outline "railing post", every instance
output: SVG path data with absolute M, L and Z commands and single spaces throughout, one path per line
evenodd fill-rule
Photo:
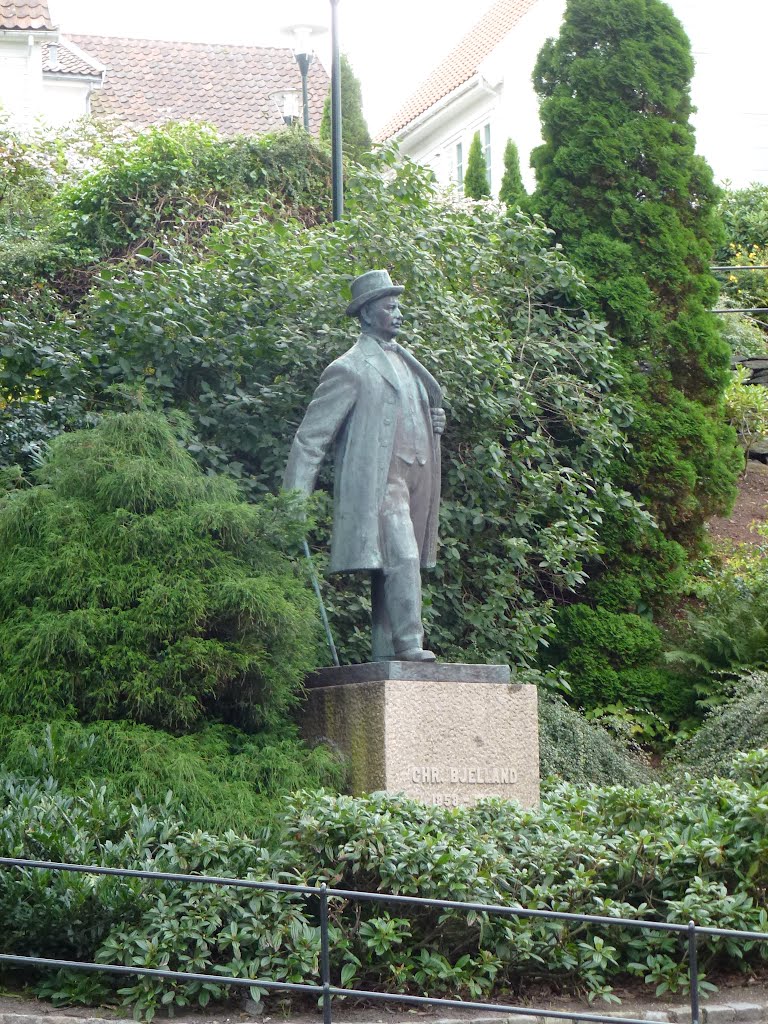
M 691 1024 L 699 1024 L 700 1016 L 698 985 L 697 948 L 696 946 L 697 936 L 695 923 L 691 919 L 688 926 L 688 943 L 689 965 L 690 992 Z
M 328 906 L 327 887 L 324 882 L 320 887 L 320 918 L 321 940 L 321 981 L 323 989 L 322 999 L 323 1009 L 323 1024 L 332 1024 L 330 984 L 330 967 L 328 921 Z

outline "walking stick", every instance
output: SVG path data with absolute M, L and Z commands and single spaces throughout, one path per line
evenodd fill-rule
M 326 610 L 322 596 L 317 575 L 315 571 L 313 562 L 307 541 L 303 539 L 303 550 L 309 566 L 311 580 L 319 605 L 321 619 L 331 653 L 334 665 L 339 668 L 340 664 L 338 655 L 331 632 Z

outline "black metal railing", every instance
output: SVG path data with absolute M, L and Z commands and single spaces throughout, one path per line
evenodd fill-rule
M 648 1024 L 645 1020 L 631 1017 L 555 1010 L 504 1004 L 382 992 L 331 985 L 328 902 L 331 897 L 352 901 L 467 911 L 510 917 L 558 920 L 593 925 L 598 924 L 678 933 L 686 937 L 687 945 L 691 1024 L 700 1024 L 697 943 L 698 936 L 716 936 L 747 941 L 768 941 L 768 933 L 699 926 L 692 920 L 687 924 L 553 911 L 334 888 L 324 884 L 313 886 L 204 875 L 162 872 L 0 857 L 0 867 L 10 867 L 124 877 L 290 893 L 318 899 L 320 908 L 320 976 L 318 984 L 285 982 L 259 978 L 241 978 L 122 965 L 96 963 L 0 953 L 0 963 L 138 976 L 278 991 L 287 991 L 318 995 L 322 1000 L 324 1024 L 332 1024 L 332 1000 L 334 996 L 360 998 L 373 1001 L 477 1010 L 600 1024 Z

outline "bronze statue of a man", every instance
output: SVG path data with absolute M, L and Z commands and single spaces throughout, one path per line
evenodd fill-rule
M 294 439 L 285 473 L 284 488 L 311 494 L 322 462 L 333 443 L 335 455 L 334 515 L 330 567 L 333 572 L 370 570 L 372 586 L 372 644 L 374 660 L 433 661 L 436 655 L 424 649 L 420 568 L 435 565 L 440 487 L 440 436 L 446 426 L 440 385 L 414 356 L 394 341 L 403 323 L 398 298 L 405 288 L 393 284 L 387 271 L 375 269 L 353 280 L 347 315 L 359 317 L 361 333 L 355 345 L 326 368 Z

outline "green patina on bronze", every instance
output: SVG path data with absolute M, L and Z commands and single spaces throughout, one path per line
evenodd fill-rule
M 325 455 L 333 448 L 335 467 L 334 514 L 330 564 L 331 572 L 369 570 L 372 575 L 373 660 L 434 660 L 434 654 L 423 649 L 420 568 L 435 565 L 440 489 L 440 439 L 445 423 L 441 388 L 429 371 L 409 352 L 394 340 L 403 323 L 398 298 L 404 286 L 393 284 L 387 271 L 373 270 L 352 281 L 352 297 L 345 314 L 359 317 L 362 331 L 355 345 L 326 368 L 294 439 L 284 477 L 284 487 L 311 494 Z

